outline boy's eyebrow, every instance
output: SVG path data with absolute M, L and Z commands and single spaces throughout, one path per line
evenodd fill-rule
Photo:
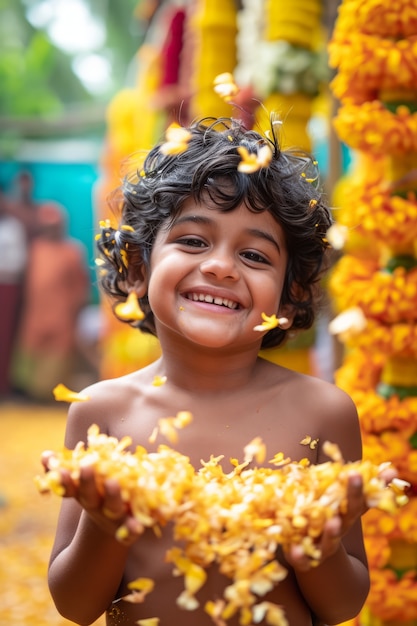
M 271 234 L 266 231 L 259 229 L 250 229 L 249 228 L 248 233 L 256 237 L 258 237 L 266 240 L 273 244 L 277 249 L 280 254 L 281 254 L 281 249 L 279 244 L 276 240 Z
M 193 223 L 204 224 L 211 224 L 212 220 L 208 216 L 194 215 L 184 215 L 180 216 L 172 223 L 171 228 L 178 225 L 189 222 Z M 255 228 L 253 229 L 248 229 L 247 233 L 252 236 L 263 239 L 273 244 L 281 255 L 281 249 L 279 244 L 273 236 L 268 232 L 264 230 Z
M 189 222 L 192 223 L 205 224 L 209 224 L 213 222 L 209 217 L 198 215 L 181 215 L 177 218 L 171 223 L 171 228 L 178 225 Z

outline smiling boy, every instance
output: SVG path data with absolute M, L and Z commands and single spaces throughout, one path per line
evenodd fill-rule
M 194 420 L 181 433 L 176 450 L 189 457 L 196 470 L 211 455 L 224 455 L 224 468 L 229 468 L 229 458 L 242 458 L 243 447 L 256 436 L 266 443 L 269 457 L 279 450 L 295 461 L 307 455 L 312 465 L 328 460 L 321 447 L 326 439 L 338 445 L 346 462 L 361 458 L 361 440 L 356 410 L 350 398 L 332 384 L 291 371 L 259 358 L 259 349 L 283 344 L 289 330 L 308 328 L 313 322 L 317 286 L 325 266 L 327 244 L 325 234 L 332 220 L 317 187 L 310 181 L 312 164 L 305 156 L 282 152 L 273 133 L 270 139 L 243 128 L 238 121 L 208 119 L 186 128 L 184 144 L 173 155 L 162 142 L 149 152 L 141 171 L 123 181 L 119 229 L 104 223 L 98 244 L 104 261 L 103 289 L 119 303 L 130 294 L 138 298 L 143 314 L 122 317 L 159 338 L 162 356 L 150 366 L 121 378 L 99 382 L 86 390 L 91 400 L 70 406 L 65 442 L 68 449 L 85 439 L 88 427 L 95 422 L 101 431 L 118 438 L 129 435 L 134 444 L 157 449 L 148 441 L 160 418 L 185 410 L 191 412 Z M 128 512 L 116 483 L 107 480 L 105 493 L 98 493 L 91 468 L 85 467 L 78 487 L 65 472 L 61 478 L 66 489 L 49 568 L 49 586 L 59 612 L 78 624 L 90 624 L 106 611 L 107 626 L 132 625 L 148 618 L 158 617 L 160 626 L 208 626 L 214 622 L 204 609 L 206 601 L 221 598 L 229 580 L 212 565 L 205 584 L 197 596 L 200 606 L 196 611 L 186 611 L 175 602 L 183 588 L 183 579 L 172 575 L 173 566 L 164 555 L 173 542 L 170 526 L 163 529 L 162 538 L 143 528 Z M 287 569 L 287 577 L 263 598 L 282 606 L 289 625 L 337 624 L 357 615 L 367 597 L 369 581 L 360 521 L 365 505 L 360 477 L 351 475 L 346 513 L 327 522 L 323 535 L 316 540 L 323 556 L 316 567 L 297 545 L 277 556 Z M 128 583 L 140 577 L 152 578 L 156 586 L 143 603 L 131 604 L 122 599 L 128 592 Z M 258 331 L 263 315 L 281 320 L 277 327 Z M 115 540 L 115 531 L 124 523 L 130 532 L 123 542 Z M 314 449 L 300 445 L 307 433 L 318 442 Z M 250 172 L 241 167 L 245 159 L 253 165 Z M 240 622 L 237 614 L 227 622 L 232 626 Z M 155 380 L 167 381 L 162 385 L 153 385 Z

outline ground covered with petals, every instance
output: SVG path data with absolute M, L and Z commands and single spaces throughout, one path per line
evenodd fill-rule
M 40 455 L 43 450 L 60 448 L 63 442 L 66 414 L 66 406 L 44 407 L 12 404 L 0 404 L 0 430 L 1 452 L 0 475 L 0 585 L 1 589 L 0 616 L 0 626 L 12 624 L 19 626 L 69 626 L 74 623 L 63 618 L 57 613 L 49 594 L 46 577 L 48 561 L 53 539 L 60 502 L 58 498 L 40 495 L 34 483 L 34 476 L 41 470 Z M 96 626 L 104 626 L 104 618 L 96 622 Z

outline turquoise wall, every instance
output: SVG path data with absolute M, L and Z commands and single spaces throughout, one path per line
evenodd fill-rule
M 92 291 L 91 297 L 93 302 L 98 302 L 94 261 L 95 256 L 94 247 L 94 236 L 97 231 L 97 221 L 95 215 L 94 202 L 93 197 L 95 184 L 99 176 L 98 166 L 91 163 L 68 163 L 12 161 L 8 162 L 2 161 L 0 165 L 0 186 L 8 193 L 12 193 L 14 189 L 14 180 L 20 171 L 28 171 L 32 174 L 34 183 L 33 197 L 35 201 L 53 200 L 63 205 L 68 213 L 68 231 L 70 236 L 81 241 L 86 248 L 91 275 Z

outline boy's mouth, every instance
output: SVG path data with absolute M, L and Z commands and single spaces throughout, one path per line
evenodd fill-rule
M 209 294 L 197 293 L 192 292 L 190 293 L 186 293 L 185 296 L 188 299 L 198 302 L 204 302 L 221 306 L 234 310 L 240 307 L 239 306 L 238 302 L 229 299 L 216 296 L 213 296 Z

